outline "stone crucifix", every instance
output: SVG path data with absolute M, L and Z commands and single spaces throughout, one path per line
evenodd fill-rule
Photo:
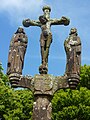
M 40 39 L 41 44 L 41 48 L 42 64 L 39 68 L 39 73 L 41 74 L 35 74 L 33 77 L 29 76 L 23 76 L 22 73 L 23 68 L 24 64 L 24 60 L 28 42 L 28 38 L 24 31 L 24 29 L 20 27 L 17 30 L 14 34 L 12 38 L 10 43 L 8 59 L 7 70 L 7 74 L 8 76 L 12 87 L 21 87 L 30 89 L 33 93 L 34 97 L 33 111 L 32 120 L 51 120 L 52 108 L 51 100 L 55 92 L 60 89 L 68 89 L 66 88 L 76 89 L 80 79 L 80 74 L 81 54 L 81 42 L 79 37 L 77 33 L 77 29 L 75 28 L 71 28 L 69 36 L 65 41 L 64 44 L 65 49 L 67 58 L 66 70 L 63 76 L 55 76 L 48 74 L 47 75 L 48 67 L 48 60 L 49 50 L 52 40 L 52 34 L 50 30 L 51 25 L 68 25 L 70 22 L 69 18 L 63 17 L 60 19 L 50 19 L 50 13 L 51 9 L 49 6 L 45 6 L 43 7 L 44 15 L 40 16 L 39 15 L 39 20 L 35 21 L 28 19 L 27 19 L 23 21 L 23 25 L 26 27 L 33 26 L 40 26 L 42 31 Z
M 10 43 L 7 68 L 7 74 L 12 87 L 16 88 L 17 87 L 21 87 L 30 89 L 33 93 L 34 97 L 33 111 L 32 120 L 51 120 L 52 108 L 52 106 L 51 101 L 55 92 L 60 89 L 65 89 L 69 88 L 74 89 L 76 88 L 78 83 L 80 79 L 80 71 L 81 53 L 81 44 L 79 36 L 77 36 L 77 30 L 74 28 L 72 28 L 68 38 L 66 39 L 64 43 L 67 59 L 66 70 L 64 76 L 55 76 L 48 74 L 35 74 L 33 77 L 29 76 L 23 76 L 22 73 L 23 68 L 24 64 L 25 53 L 27 48 L 28 40 L 27 36 L 25 33 L 23 28 L 19 27 L 13 36 Z
M 49 49 L 52 42 L 52 36 L 51 29 L 51 25 L 65 25 L 65 26 L 69 25 L 70 21 L 67 17 L 64 17 L 64 16 L 59 19 L 52 19 L 50 18 L 50 14 L 51 8 L 48 6 L 44 6 L 42 10 L 43 10 L 44 14 L 40 16 L 39 15 L 39 20 L 33 20 L 27 19 L 23 20 L 23 23 L 24 27 L 35 26 L 41 27 L 41 32 L 42 30 L 41 34 L 40 39 L 41 53 L 42 63 L 40 67 L 39 68 L 39 73 L 42 74 L 47 74 L 48 68 L 48 61 Z

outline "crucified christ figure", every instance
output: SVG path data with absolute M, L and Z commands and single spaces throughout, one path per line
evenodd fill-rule
M 59 19 L 51 19 L 50 16 L 51 8 L 48 6 L 44 6 L 42 10 L 43 10 L 44 14 L 40 16 L 39 15 L 39 20 L 33 20 L 27 19 L 23 20 L 23 23 L 24 27 L 35 26 L 39 26 L 41 29 L 40 44 L 41 48 L 41 52 L 42 64 L 39 71 L 42 75 L 44 73 L 47 74 L 48 67 L 48 63 L 49 49 L 52 42 L 52 36 L 51 29 L 51 25 L 65 25 L 65 26 L 69 25 L 70 21 L 67 17 L 64 17 L 64 16 Z M 46 67 L 46 70 L 42 72 L 43 67 L 45 69 Z

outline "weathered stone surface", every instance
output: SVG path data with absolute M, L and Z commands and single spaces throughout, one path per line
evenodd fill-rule
M 37 94 L 44 94 L 53 95 L 53 92 L 52 94 L 53 90 L 52 92 L 54 81 L 53 79 L 55 78 L 52 79 L 52 76 L 47 74 L 48 75 L 35 75 L 34 78 L 34 92 L 35 96 Z
M 44 65 L 40 65 L 39 69 L 39 73 L 42 74 L 47 74 L 48 72 L 48 67 Z
M 24 28 L 19 27 L 13 36 L 10 43 L 9 52 L 8 58 L 7 71 L 7 75 L 13 74 L 12 75 L 16 81 L 17 78 L 18 80 L 17 76 L 18 78 L 22 73 L 22 71 L 24 63 L 24 58 L 27 46 L 27 44 L 28 40 L 26 35 L 23 29 Z M 15 77 L 16 75 L 16 79 Z
M 58 89 L 56 90 L 61 89 L 69 88 L 67 77 L 66 75 L 62 76 L 57 76 L 56 79 L 55 84 L 56 82 L 56 86 L 58 86 Z
M 80 73 L 81 53 L 81 43 L 80 39 L 77 35 L 77 30 L 76 28 L 72 28 L 70 32 L 70 36 L 66 39 L 64 43 L 67 59 L 66 70 L 64 76 L 55 76 L 48 74 L 48 63 L 49 49 L 52 42 L 52 34 L 50 28 L 51 30 L 51 25 L 69 25 L 70 21 L 69 19 L 65 17 L 61 17 L 60 19 L 52 19 L 50 18 L 50 14 L 51 8 L 48 6 L 44 6 L 43 9 L 44 14 L 41 16 L 39 16 L 39 20 L 33 20 L 27 19 L 23 21 L 23 25 L 26 27 L 33 26 L 39 26 L 41 29 L 40 43 L 41 49 L 42 64 L 41 65 L 39 68 L 39 73 L 41 74 L 37 74 L 33 77 L 29 76 L 23 76 L 22 73 L 23 66 L 24 62 L 24 58 L 28 42 L 27 37 L 23 29 L 22 28 L 18 28 L 17 32 L 14 35 L 11 41 L 10 46 L 8 59 L 8 63 L 7 74 L 9 77 L 12 87 L 22 87 L 26 88 L 31 89 L 34 95 L 34 99 L 35 101 L 33 107 L 33 114 L 32 119 L 35 120 L 51 120 L 52 107 L 51 102 L 53 95 L 57 90 L 65 88 L 70 88 L 75 89 L 79 81 L 80 77 Z
M 80 77 L 80 72 L 81 58 L 81 42 L 79 37 L 77 33 L 77 29 L 75 28 L 71 28 L 69 36 L 65 41 L 64 44 L 65 49 L 67 58 L 66 71 L 67 72 L 65 72 L 68 77 L 70 87 L 72 88 L 76 88 L 77 85 L 79 81 Z
M 43 9 L 44 14 L 40 16 L 39 15 L 39 20 L 31 20 L 29 19 L 23 20 L 23 23 L 24 27 L 34 26 L 38 26 L 40 27 L 42 32 L 41 33 L 40 39 L 41 53 L 42 61 L 42 65 L 48 68 L 48 62 L 49 50 L 52 42 L 52 38 L 51 25 L 69 25 L 70 21 L 67 17 L 64 17 L 64 16 L 59 19 L 52 19 L 50 18 L 50 14 L 51 8 L 48 6 L 44 6 Z M 42 73 L 43 75 L 43 72 L 39 71 L 41 75 Z
M 32 120 L 51 120 L 52 107 L 51 103 L 50 96 L 40 95 L 42 96 L 38 95 L 40 96 L 35 96 L 35 101 L 33 107 L 33 113 Z
M 27 46 L 28 40 L 28 39 L 25 33 L 23 28 L 19 27 L 13 36 L 10 43 L 9 52 L 8 59 L 7 70 L 7 74 L 9 77 L 10 81 L 13 87 L 15 85 L 13 84 L 18 84 L 18 83 L 20 79 L 21 74 L 22 76 L 22 71 L 24 64 L 24 59 Z
M 34 79 L 34 93 L 35 95 L 40 94 L 53 95 L 55 92 L 56 91 L 59 89 L 66 88 L 70 87 L 68 85 L 68 83 L 67 78 L 64 76 L 61 77 L 61 76 L 56 77 L 52 75 L 48 74 L 40 75 L 36 74 L 38 75 L 35 75 L 33 79 Z
M 77 29 L 75 28 L 71 28 L 70 34 L 68 38 L 65 40 L 64 44 L 67 58 L 66 71 L 67 76 L 68 75 L 72 73 L 80 75 L 80 71 L 81 59 L 81 42 L 79 37 L 77 33 Z
M 46 74 L 40 75 L 36 74 L 38 75 L 35 75 L 33 79 L 34 79 L 34 89 L 33 93 L 34 91 L 35 101 L 33 107 L 33 120 L 51 120 L 51 115 L 52 109 L 51 100 L 53 95 L 58 89 L 67 88 L 69 87 L 66 77 L 64 76 L 61 77 L 61 76 L 56 77 L 52 75 Z
M 10 78 L 12 86 L 13 87 L 22 87 L 31 89 L 34 95 L 34 99 L 35 101 L 33 107 L 33 117 L 32 115 L 33 120 L 51 120 L 52 106 L 51 102 L 53 94 L 59 89 L 66 88 L 68 88 L 69 87 L 68 82 L 65 76 L 60 76 L 56 77 L 52 75 L 48 74 L 44 74 L 42 75 L 36 74 L 33 78 L 30 76 L 20 76 L 20 80 L 18 77 L 18 80 L 14 81 L 13 82 L 13 78 L 11 74 Z

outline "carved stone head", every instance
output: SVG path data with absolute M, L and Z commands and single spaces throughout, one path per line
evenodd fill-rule
M 42 9 L 44 13 L 44 15 L 49 21 L 50 17 L 50 14 L 51 8 L 48 6 L 44 6 Z
M 76 34 L 77 36 L 77 29 L 75 28 L 71 28 L 70 33 L 69 35 Z
M 17 31 L 15 32 L 17 33 L 21 33 L 25 34 L 24 29 L 22 27 L 18 27 Z
M 39 73 L 42 74 L 47 74 L 48 70 L 48 68 L 46 66 L 42 65 L 39 67 Z

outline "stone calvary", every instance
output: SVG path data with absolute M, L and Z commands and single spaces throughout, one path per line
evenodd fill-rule
M 70 21 L 68 18 L 63 16 L 59 19 L 51 19 L 50 16 L 51 8 L 48 6 L 44 6 L 42 10 L 43 10 L 44 14 L 40 16 L 38 20 L 33 20 L 27 19 L 23 20 L 23 26 L 26 27 L 33 26 L 37 26 L 41 28 L 40 42 L 41 52 L 41 64 L 39 67 L 39 74 L 35 74 L 33 77 L 29 76 L 23 76 L 22 73 L 23 68 L 24 64 L 24 60 L 28 42 L 28 38 L 22 27 L 19 27 L 13 36 L 10 43 L 8 59 L 7 70 L 7 74 L 9 77 L 10 82 L 12 87 L 16 88 L 17 87 L 21 87 L 30 89 L 33 92 L 34 96 L 33 111 L 32 120 L 51 120 L 52 106 L 51 101 L 53 96 L 56 91 L 60 89 L 67 88 L 76 89 L 77 86 L 79 82 L 80 76 L 81 55 L 81 42 L 77 32 L 77 29 L 75 28 L 71 28 L 70 32 L 69 37 L 65 40 L 64 45 L 66 53 L 66 59 L 67 57 L 66 64 L 66 68 L 65 72 L 63 76 L 55 76 L 48 74 L 48 61 L 49 51 L 52 41 L 52 37 L 51 26 L 54 25 L 65 25 L 65 26 L 69 25 Z

